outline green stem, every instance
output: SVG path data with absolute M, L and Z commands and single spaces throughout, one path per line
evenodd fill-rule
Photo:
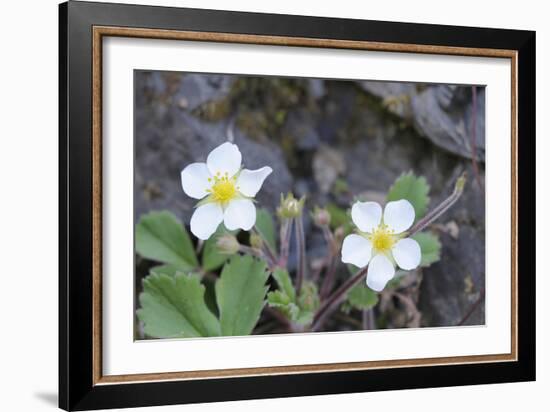
M 282 222 L 280 232 L 280 250 L 279 265 L 282 267 L 286 267 L 288 262 L 290 243 L 290 238 L 292 227 L 293 219 L 283 219 Z
M 329 251 L 328 262 L 327 268 L 323 282 L 320 291 L 320 296 L 323 300 L 330 292 L 333 287 L 337 264 L 337 260 L 336 258 L 337 252 L 337 248 L 335 244 L 334 238 L 330 230 L 326 227 L 324 227 L 323 232 Z
M 267 240 L 261 231 L 255 226 L 254 231 L 257 235 L 261 237 L 262 241 L 262 246 L 263 252 L 274 265 L 277 261 L 276 255 L 272 248 L 270 246 Z
M 306 270 L 305 242 L 303 223 L 302 216 L 300 216 L 295 219 L 295 230 L 297 249 L 297 268 L 296 287 L 296 291 L 299 296 L 304 279 Z

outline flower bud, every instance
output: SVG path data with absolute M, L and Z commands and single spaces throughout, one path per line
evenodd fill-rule
M 281 193 L 281 200 L 280 205 L 277 209 L 277 213 L 280 218 L 285 218 L 287 219 L 296 217 L 301 216 L 303 208 L 305 201 L 305 197 L 299 198 L 301 199 L 296 199 L 292 193 L 288 193 L 285 198 Z
M 463 190 L 466 182 L 466 172 L 464 172 L 457 180 L 455 184 L 455 192 L 458 193 L 462 193 Z
M 343 226 L 340 226 L 336 228 L 334 232 L 334 237 L 336 244 L 340 245 L 343 241 L 345 235 L 345 231 Z
M 250 236 L 250 245 L 253 249 L 260 250 L 262 249 L 263 245 L 263 240 L 261 236 L 255 233 L 252 233 Z
M 240 248 L 240 245 L 236 237 L 230 234 L 225 234 L 217 238 L 216 245 L 220 253 L 225 254 L 234 254 L 238 252 Z
M 313 219 L 315 224 L 319 227 L 325 227 L 329 225 L 331 220 L 331 218 L 330 214 L 326 209 L 322 208 L 316 207 L 313 212 Z

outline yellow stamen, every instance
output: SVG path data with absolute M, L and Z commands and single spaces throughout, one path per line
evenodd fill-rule
M 371 241 L 373 249 L 376 253 L 385 253 L 390 252 L 397 239 L 397 238 L 393 230 L 389 229 L 385 224 L 381 224 L 370 234 L 366 237 Z
M 207 190 L 211 195 L 213 200 L 217 202 L 225 203 L 234 198 L 237 194 L 236 179 L 234 178 L 229 178 L 226 172 L 224 176 L 220 176 L 220 173 L 217 173 L 213 178 L 214 182 L 211 188 Z

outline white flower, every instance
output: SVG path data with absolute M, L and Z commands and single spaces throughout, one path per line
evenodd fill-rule
M 238 229 L 249 230 L 254 226 L 256 219 L 256 210 L 252 199 L 260 189 L 265 179 L 272 171 L 271 167 L 266 167 L 256 170 L 241 169 L 242 156 L 237 145 L 227 142 L 222 144 L 210 152 L 205 163 L 194 163 L 187 166 L 181 173 L 181 180 L 183 191 L 190 197 L 200 200 L 190 220 L 191 232 L 200 239 L 206 240 L 215 232 L 222 220 L 228 230 Z
M 344 240 L 342 248 L 342 261 L 362 268 L 369 265 L 366 283 L 372 289 L 380 292 L 393 277 L 395 273 L 395 262 L 402 270 L 413 270 L 421 263 L 421 248 L 413 238 L 406 238 L 404 232 L 412 226 L 415 218 L 415 212 L 413 207 L 407 200 L 403 200 L 389 202 L 385 207 L 383 215 L 381 206 L 374 202 L 357 202 L 352 206 L 351 217 L 358 230 L 358 234 L 350 234 Z

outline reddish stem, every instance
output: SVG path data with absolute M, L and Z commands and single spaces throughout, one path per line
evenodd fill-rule
M 368 266 L 359 271 L 352 277 L 351 277 L 345 282 L 325 301 L 320 306 L 314 318 L 312 326 L 312 331 L 318 330 L 326 318 L 345 298 L 348 292 L 356 285 L 365 278 L 368 272 Z

